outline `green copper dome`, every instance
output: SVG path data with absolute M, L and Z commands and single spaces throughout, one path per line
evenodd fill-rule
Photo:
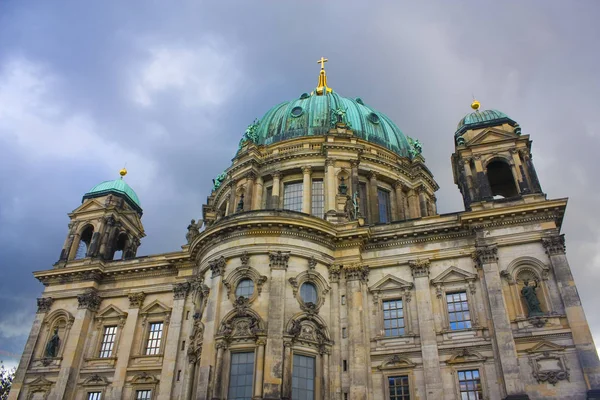
M 458 137 L 468 130 L 486 127 L 496 125 L 500 125 L 504 123 L 508 123 L 512 126 L 517 126 L 516 122 L 502 112 L 495 110 L 485 110 L 481 111 L 475 111 L 467 115 L 463 118 L 459 122 L 455 136 Z
M 131 187 L 121 178 L 115 180 L 105 181 L 95 186 L 86 193 L 83 197 L 82 202 L 87 199 L 104 196 L 110 194 L 114 194 L 122 197 L 137 211 L 141 214 L 142 212 L 141 204 L 137 195 Z
M 267 145 L 278 142 L 299 137 L 325 135 L 338 122 L 346 122 L 357 137 L 385 147 L 399 155 L 411 158 L 420 153 L 420 144 L 405 136 L 390 118 L 366 105 L 360 98 L 352 99 L 343 97 L 332 91 L 325 91 L 322 95 L 304 93 L 299 98 L 279 104 L 271 109 L 259 120 L 249 127 L 242 142 L 247 138 L 260 145 Z

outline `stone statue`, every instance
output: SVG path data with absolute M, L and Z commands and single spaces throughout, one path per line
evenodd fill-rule
M 203 223 L 202 219 L 197 222 L 193 219 L 192 218 L 190 225 L 187 226 L 188 231 L 186 235 L 186 239 L 188 244 L 190 244 L 195 237 L 199 234 L 199 230 Z
M 60 339 L 58 335 L 58 328 L 55 328 L 53 336 L 50 339 L 47 344 L 45 351 L 45 357 L 49 358 L 53 358 L 57 357 L 60 344 Z
M 527 305 L 528 311 L 528 316 L 530 317 L 534 316 L 543 315 L 543 313 L 540 307 L 540 303 L 537 297 L 536 292 L 538 285 L 537 281 L 534 281 L 536 286 L 528 286 L 529 281 L 525 279 L 524 283 L 524 287 L 521 289 L 521 293 Z

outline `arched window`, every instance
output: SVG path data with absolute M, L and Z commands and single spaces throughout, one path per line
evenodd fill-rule
M 254 282 L 250 279 L 242 279 L 238 284 L 236 288 L 236 298 L 242 297 L 249 298 L 251 297 L 254 292 Z
M 128 244 L 129 239 L 126 233 L 120 233 L 117 238 L 113 256 L 112 260 L 122 260 L 124 257 L 124 252 Z
M 79 259 L 87 257 L 87 255 L 94 231 L 93 225 L 88 225 L 82 232 L 80 238 L 76 255 L 75 259 Z
M 300 289 L 300 294 L 301 298 L 304 303 L 310 303 L 317 304 L 317 291 L 316 286 L 312 283 L 308 282 L 304 282 L 306 283 L 303 283 Z
M 487 165 L 487 175 L 493 197 L 496 199 L 501 198 L 507 198 L 514 197 L 519 195 L 511 169 L 511 167 L 504 161 L 498 160 L 494 160 Z

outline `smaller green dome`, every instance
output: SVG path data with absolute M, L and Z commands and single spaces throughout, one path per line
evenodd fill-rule
M 110 194 L 115 194 L 122 197 L 137 211 L 141 214 L 142 210 L 139 198 L 133 189 L 121 178 L 115 180 L 105 181 L 95 186 L 86 193 L 83 197 L 82 202 L 86 199 L 94 198 L 104 196 Z
M 458 124 L 455 136 L 458 137 L 468 130 L 503 124 L 504 123 L 508 123 L 512 126 L 516 126 L 518 124 L 504 113 L 497 110 L 484 110 L 482 111 L 475 111 L 462 118 Z

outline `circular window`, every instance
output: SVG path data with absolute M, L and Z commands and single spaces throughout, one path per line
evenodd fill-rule
M 362 99 L 358 97 L 355 99 L 356 103 L 357 103 L 361 105 L 364 105 L 364 103 Z
M 310 97 L 311 96 L 307 93 L 302 93 L 302 96 L 301 94 L 300 99 L 306 99 Z
M 300 291 L 300 295 L 303 302 L 306 303 L 310 303 L 317 304 L 317 290 L 314 284 L 307 282 L 303 284 L 302 285 Z
M 291 116 L 296 118 L 302 115 L 303 114 L 303 110 L 302 107 L 296 106 L 291 111 Z
M 254 292 L 254 282 L 250 279 L 242 279 L 238 284 L 236 290 L 236 298 L 243 297 L 248 298 L 252 296 Z
M 379 124 L 380 122 L 380 118 L 374 113 L 370 113 L 367 118 L 368 118 L 369 121 L 374 124 Z

